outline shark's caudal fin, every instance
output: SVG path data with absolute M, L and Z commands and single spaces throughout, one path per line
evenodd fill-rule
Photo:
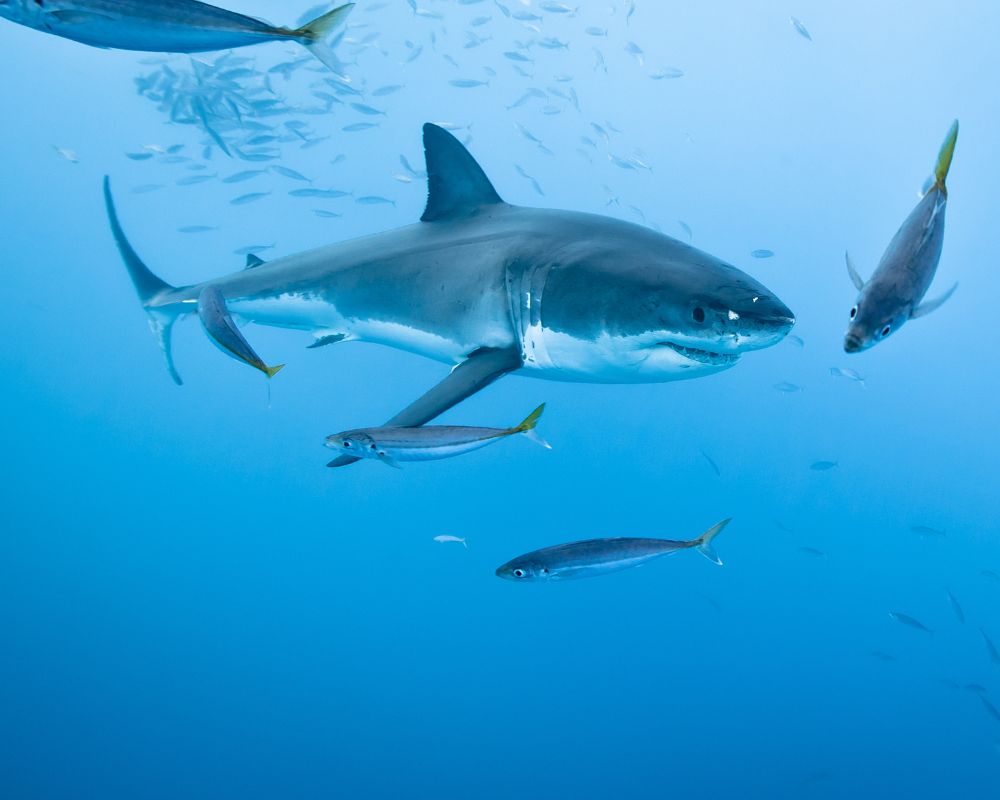
M 179 306 L 154 307 L 153 302 L 162 294 L 174 291 L 176 289 L 151 272 L 130 244 L 120 224 L 111 192 L 109 178 L 105 176 L 103 186 L 105 204 L 113 236 L 123 259 L 140 301 L 148 315 L 149 326 L 158 342 L 163 353 L 168 371 L 175 383 L 181 385 L 182 381 L 174 366 L 171 347 L 171 332 L 174 322 L 184 313 Z
M 451 133 L 436 125 L 428 123 L 423 126 L 423 136 L 428 179 L 428 201 L 420 221 L 429 222 L 456 219 L 472 216 L 484 206 L 503 204 L 502 200 L 482 169 L 465 147 Z
M 952 161 L 959 128 L 958 120 L 955 120 L 952 124 L 940 150 L 934 173 L 935 186 L 947 193 L 945 182 Z
M 338 7 L 295 30 L 290 32 L 319 60 L 325 64 L 342 82 L 349 83 L 350 81 L 343 73 L 343 66 L 333 50 L 343 34 L 342 30 L 334 36 L 335 31 L 341 27 L 354 6 L 353 2 Z
M 527 417 L 518 425 L 509 430 L 509 435 L 523 434 L 531 440 L 547 449 L 551 449 L 551 445 L 538 435 L 535 429 L 538 421 L 545 409 L 545 403 L 542 403 Z
M 714 538 L 729 524 L 732 518 L 728 518 L 713 526 L 692 543 L 698 551 L 709 560 L 716 564 L 721 566 L 723 563 L 717 554 L 712 543 Z

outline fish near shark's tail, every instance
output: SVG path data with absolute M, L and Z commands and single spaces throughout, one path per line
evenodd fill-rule
M 934 173 L 934 185 L 947 195 L 947 190 L 945 185 L 945 181 L 950 168 L 956 144 L 959 128 L 959 123 L 956 119 L 952 124 L 940 150 Z
M 545 409 L 545 403 L 542 403 L 518 425 L 508 430 L 508 435 L 523 434 L 532 441 L 547 449 L 551 449 L 551 445 L 538 435 L 535 429 L 538 421 Z
M 167 293 L 175 292 L 176 288 L 156 276 L 144 263 L 130 244 L 121 226 L 114 203 L 111 191 L 109 178 L 105 176 L 103 186 L 105 205 L 113 236 L 138 296 L 147 314 L 150 328 L 158 342 L 163 353 L 168 371 L 175 383 L 181 385 L 182 381 L 173 363 L 171 343 L 171 332 L 174 322 L 187 312 L 180 304 L 154 305 L 156 299 Z
M 691 546 L 695 547 L 699 553 L 715 564 L 721 566 L 723 562 L 716 552 L 713 545 L 713 540 L 730 522 L 732 518 L 728 518 L 713 526 L 699 537 L 691 542 Z
M 343 73 L 343 65 L 333 50 L 343 35 L 343 30 L 334 35 L 343 24 L 354 6 L 354 3 L 346 3 L 324 14 L 290 33 L 314 56 L 328 67 L 338 79 L 346 83 L 351 82 Z

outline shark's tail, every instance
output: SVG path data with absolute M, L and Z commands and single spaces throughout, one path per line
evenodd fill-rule
M 353 8 L 355 3 L 347 3 L 332 10 L 291 32 L 313 55 L 330 69 L 338 79 L 346 83 L 351 81 L 344 75 L 342 63 L 335 54 L 334 49 L 343 35 L 343 30 L 338 31 Z
M 732 519 L 726 519 L 713 526 L 699 537 L 690 543 L 693 546 L 704 556 L 709 560 L 716 564 L 721 566 L 723 562 L 719 557 L 716 552 L 713 545 L 713 540 L 729 523 Z
M 179 304 L 156 304 L 157 300 L 166 294 L 175 291 L 175 287 L 167 283 L 151 272 L 135 251 L 126 237 L 119 221 L 111 192 L 109 178 L 105 177 L 103 187 L 105 204 L 113 236 L 139 298 L 148 316 L 149 325 L 163 352 L 167 368 L 174 382 L 180 385 L 182 381 L 173 363 L 171 347 L 171 332 L 174 322 L 188 312 Z

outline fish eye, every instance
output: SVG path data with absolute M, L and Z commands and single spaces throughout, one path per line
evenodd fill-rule
M 542 570 L 541 570 L 543 574 L 549 574 L 549 572 L 548 568 L 542 568 Z
M 349 448 L 353 446 L 352 441 L 348 439 L 344 439 L 342 443 L 345 448 Z
M 525 570 L 517 568 L 512 571 L 513 575 L 518 578 L 521 578 L 525 576 Z
M 850 318 L 853 320 L 856 316 L 858 312 L 858 306 L 856 305 L 854 306 L 853 306 L 850 312 Z
M 891 326 L 890 325 L 886 325 L 882 330 L 881 332 L 881 336 L 884 337 L 888 336 L 891 330 Z
M 377 449 L 377 447 L 373 442 L 370 446 L 370 449 L 375 450 Z
M 703 323 L 705 320 L 705 310 L 701 307 L 697 307 L 693 309 L 692 315 L 694 320 L 699 323 Z

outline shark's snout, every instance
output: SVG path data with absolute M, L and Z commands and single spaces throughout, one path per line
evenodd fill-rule
M 845 336 L 844 345 L 844 349 L 846 353 L 856 353 L 863 350 L 863 344 L 858 337 L 850 333 Z

